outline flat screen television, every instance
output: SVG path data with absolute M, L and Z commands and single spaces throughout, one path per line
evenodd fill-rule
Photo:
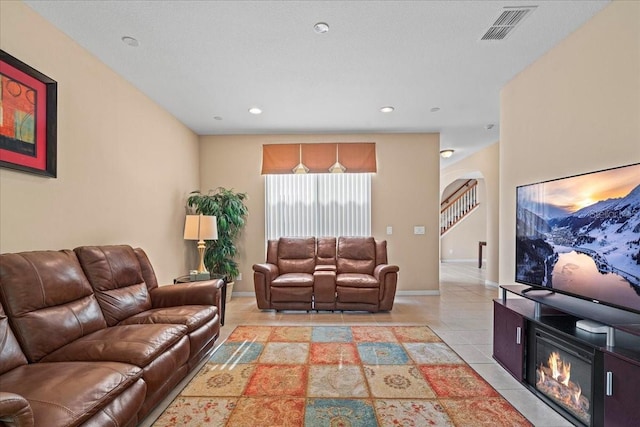
M 543 288 L 640 313 L 640 163 L 516 187 L 516 282 L 529 285 L 534 288 Z

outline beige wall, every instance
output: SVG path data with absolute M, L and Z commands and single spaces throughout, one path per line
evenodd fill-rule
M 253 292 L 252 265 L 265 260 L 264 178 L 260 175 L 262 145 L 272 143 L 351 142 L 373 142 L 377 143 L 378 171 L 372 181 L 372 233 L 376 238 L 388 240 L 389 249 L 389 261 L 400 266 L 399 292 L 434 292 L 438 290 L 438 275 L 439 155 L 439 134 L 352 134 L 346 135 L 257 135 L 207 136 L 201 138 L 201 190 L 205 191 L 221 186 L 248 193 L 249 219 L 240 243 L 241 255 L 238 259 L 243 280 L 236 283 L 235 292 Z M 426 225 L 426 235 L 413 235 L 413 225 Z M 393 226 L 393 235 L 386 236 L 387 225 Z
M 449 183 L 461 177 L 479 173 L 484 179 L 484 191 L 480 193 L 486 209 L 486 220 L 485 233 L 487 245 L 483 251 L 483 255 L 486 259 L 486 279 L 488 283 L 497 284 L 499 268 L 498 252 L 500 244 L 498 237 L 499 203 L 500 197 L 499 186 L 500 143 L 497 142 L 443 169 L 441 175 L 441 189 Z M 470 246 L 475 245 L 477 251 L 477 241 L 470 241 L 465 245 Z
M 614 1 L 582 27 L 507 84 L 501 94 L 500 195 L 500 284 L 514 283 L 515 186 L 623 165 L 640 161 L 640 2 Z
M 147 251 L 161 283 L 167 283 L 174 277 L 188 271 L 185 250 L 190 243 L 182 240 L 185 195 L 198 186 L 198 138 L 182 124 L 21 2 L 1 1 L 0 6 L 0 48 L 58 81 L 58 178 L 50 179 L 4 169 L 0 171 L 0 252 L 9 252 L 46 249 L 73 248 L 80 245 L 124 243 L 142 247 Z

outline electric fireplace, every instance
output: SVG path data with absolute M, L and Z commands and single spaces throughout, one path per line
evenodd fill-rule
M 531 333 L 528 350 L 527 383 L 533 391 L 551 406 L 576 425 L 594 426 L 594 420 L 599 418 L 601 410 L 598 399 L 593 395 L 596 388 L 594 372 L 595 366 L 600 363 L 598 356 L 593 348 L 582 344 L 573 339 L 561 335 L 554 331 L 535 326 Z

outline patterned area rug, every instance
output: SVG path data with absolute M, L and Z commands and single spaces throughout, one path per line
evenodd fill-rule
M 343 427 L 406 426 L 532 426 L 529 422 L 426 326 L 382 327 L 378 326 L 240 326 L 215 351 L 208 362 L 159 418 L 153 427 L 184 426 L 329 426 Z

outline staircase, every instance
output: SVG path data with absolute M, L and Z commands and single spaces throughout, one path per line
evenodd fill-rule
M 479 204 L 477 198 L 477 180 L 473 179 L 469 179 L 464 183 L 446 199 L 442 201 L 441 205 L 440 220 L 440 234 L 443 235 L 455 225 L 474 210 Z

